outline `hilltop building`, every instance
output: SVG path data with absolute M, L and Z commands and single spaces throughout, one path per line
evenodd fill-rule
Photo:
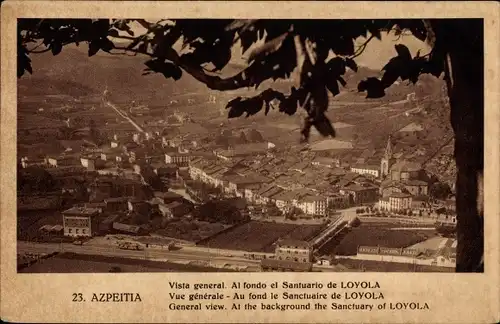
M 58 156 L 49 156 L 45 158 L 45 161 L 48 166 L 51 167 L 57 168 L 58 167 L 79 166 L 81 164 L 78 157 L 75 155 L 62 155 Z
M 22 168 L 26 168 L 30 166 L 38 165 L 40 166 L 45 164 L 45 160 L 43 158 L 39 158 L 31 159 L 27 157 L 22 157 L 21 160 L 21 166 Z
M 96 169 L 96 163 L 95 158 L 94 158 L 90 156 L 82 156 L 80 159 L 81 165 L 89 171 L 95 171 Z

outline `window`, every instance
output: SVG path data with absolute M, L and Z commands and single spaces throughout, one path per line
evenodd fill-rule
M 79 233 L 79 229 L 77 229 L 75 231 L 77 235 Z
M 82 234 L 86 234 L 86 230 L 84 229 L 82 229 Z
M 68 233 L 72 233 L 72 229 L 70 227 L 68 230 Z

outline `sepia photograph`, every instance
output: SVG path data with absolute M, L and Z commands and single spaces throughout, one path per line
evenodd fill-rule
M 483 19 L 207 19 L 19 18 L 17 26 L 17 273 L 188 272 L 484 272 L 483 220 L 484 54 Z
M 500 251 L 498 231 L 500 224 L 500 159 L 499 4 L 492 2 L 220 1 L 5 1 L 1 3 L 0 190 L 0 319 L 5 322 L 114 323 L 497 323 L 500 319 Z

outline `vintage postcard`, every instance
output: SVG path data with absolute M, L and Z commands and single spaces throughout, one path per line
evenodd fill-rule
M 108 1 L 4 1 L 1 10 L 1 319 L 8 322 L 255 323 L 492 323 L 500 321 L 499 216 L 499 5 L 495 2 L 356 2 Z

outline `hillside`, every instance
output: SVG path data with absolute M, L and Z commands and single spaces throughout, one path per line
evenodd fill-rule
M 84 44 L 78 47 L 74 46 L 66 47 L 58 56 L 54 56 L 50 53 L 39 54 L 32 57 L 34 74 L 25 76 L 19 80 L 20 95 L 42 94 L 46 90 L 50 92 L 56 91 L 60 94 L 65 94 L 75 96 L 86 96 L 90 94 L 102 94 L 103 90 L 107 87 L 110 92 L 112 100 L 120 102 L 134 100 L 139 103 L 146 102 L 153 104 L 169 102 L 173 94 L 179 94 L 188 91 L 195 91 L 207 88 L 186 74 L 178 81 L 168 80 L 159 75 L 142 76 L 142 72 L 145 67 L 143 63 L 147 59 L 143 56 L 109 55 L 110 54 L 99 53 L 92 57 L 88 57 L 86 53 L 87 48 Z
M 254 127 L 269 141 L 289 141 L 294 138 L 299 139 L 299 131 L 303 118 L 303 112 L 291 117 L 275 112 L 265 117 L 263 113 L 251 117 L 228 121 L 223 109 L 227 101 L 238 95 L 248 96 L 269 86 L 288 93 L 293 81 L 266 82 L 257 90 L 244 89 L 240 91 L 224 92 L 212 91 L 186 74 L 178 81 L 168 80 L 160 75 L 142 75 L 146 58 L 139 56 L 110 55 L 101 53 L 89 58 L 86 45 L 66 47 L 57 57 L 47 53 L 32 56 L 34 75 L 26 75 L 18 81 L 20 102 L 18 110 L 19 128 L 24 129 L 39 125 L 34 121 L 43 119 L 44 126 L 59 125 L 67 117 L 95 118 L 99 126 L 114 122 L 116 130 L 122 127 L 113 111 L 93 110 L 98 104 L 104 89 L 108 88 L 111 101 L 122 106 L 129 105 L 133 100 L 138 105 L 146 105 L 157 113 L 170 110 L 169 104 L 173 101 L 179 102 L 173 109 L 186 113 L 193 117 L 195 123 L 203 123 L 206 128 L 223 123 L 239 137 L 241 131 Z M 452 134 L 448 121 L 449 113 L 442 91 L 443 81 L 424 74 L 416 85 L 400 82 L 387 89 L 385 97 L 377 99 L 366 99 L 364 94 L 357 91 L 358 82 L 368 77 L 380 76 L 382 72 L 361 66 L 356 73 L 348 69 L 344 77 L 347 83 L 341 94 L 330 100 L 328 116 L 332 122 L 352 125 L 349 132 L 339 132 L 340 139 L 351 141 L 358 150 L 375 150 L 375 158 L 380 157 L 390 134 L 394 136 L 397 151 L 410 156 L 418 151 L 422 160 L 432 156 Z M 399 130 L 412 123 L 422 125 L 423 131 L 418 134 L 418 138 L 400 136 Z M 37 108 L 47 106 L 52 114 L 36 114 Z M 216 105 L 206 105 L 211 93 L 218 97 Z M 407 94 L 415 93 L 416 101 L 407 103 Z M 226 73 L 237 73 L 240 66 L 231 66 Z M 310 141 L 315 142 L 323 139 L 318 135 L 313 133 Z M 44 132 L 36 131 L 33 138 L 46 137 Z M 446 161 L 451 143 L 443 148 Z M 65 110 L 59 107 L 69 103 L 71 107 Z M 25 149 L 29 150 L 31 140 L 27 140 Z M 188 99 L 194 99 L 196 104 L 188 104 Z M 442 166 L 435 172 L 442 171 Z

